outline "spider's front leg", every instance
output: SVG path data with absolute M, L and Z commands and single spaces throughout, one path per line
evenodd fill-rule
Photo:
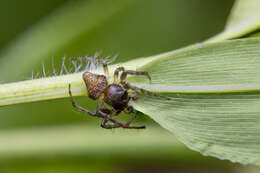
M 99 116 L 96 111 L 95 113 L 87 110 L 88 109 L 83 108 L 76 104 L 73 98 L 71 91 L 71 86 L 69 83 L 69 89 L 68 87 L 69 93 L 69 94 L 72 104 L 73 107 L 90 115 L 91 116 L 99 117 Z
M 150 81 L 151 83 L 151 78 L 148 72 L 138 71 L 129 70 L 125 70 L 124 67 L 118 67 L 114 72 L 114 83 L 117 83 L 118 81 L 118 76 L 120 71 L 122 71 L 122 73 L 120 77 L 120 81 L 122 82 L 123 80 L 124 82 L 128 74 L 133 75 L 142 75 L 147 77 Z

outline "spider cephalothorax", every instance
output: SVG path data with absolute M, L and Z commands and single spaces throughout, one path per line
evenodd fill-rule
M 138 97 L 138 93 L 128 93 L 128 90 L 138 91 L 148 95 L 153 96 L 159 97 L 164 99 L 168 99 L 168 98 L 152 92 L 139 88 L 128 83 L 125 80 L 128 74 L 133 75 L 142 75 L 146 76 L 150 80 L 152 79 L 147 72 L 134 71 L 130 70 L 126 70 L 122 67 L 117 68 L 114 72 L 114 79 L 113 83 L 109 84 L 108 79 L 108 68 L 106 62 L 102 60 L 88 57 L 82 58 L 73 58 L 73 60 L 80 60 L 84 59 L 84 60 L 98 63 L 103 65 L 105 75 L 94 74 L 89 72 L 83 72 L 83 79 L 86 85 L 87 91 L 90 98 L 95 100 L 99 98 L 99 103 L 98 107 L 95 112 L 91 112 L 81 107 L 76 104 L 72 97 L 71 90 L 69 84 L 69 93 L 72 103 L 75 108 L 87 113 L 92 116 L 104 118 L 101 123 L 101 127 L 109 129 L 114 128 L 123 127 L 121 128 L 126 128 L 141 129 L 146 127 L 144 126 L 129 126 L 136 117 L 136 114 L 131 118 L 129 122 L 125 124 L 120 122 L 117 120 L 111 117 L 117 115 L 123 111 L 128 114 L 134 112 L 134 107 L 127 105 L 131 99 L 135 101 Z M 113 108 L 111 110 L 105 107 L 104 103 L 109 105 Z M 106 124 L 109 120 L 114 124 L 112 125 Z M 122 72 L 120 76 L 120 80 L 118 80 L 119 72 Z

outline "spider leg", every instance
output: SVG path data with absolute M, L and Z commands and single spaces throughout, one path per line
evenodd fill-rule
M 125 124 L 120 122 L 117 120 L 112 118 L 109 114 L 105 114 L 104 112 L 99 111 L 98 114 L 100 114 L 104 119 L 101 123 L 101 127 L 106 128 L 119 128 L 119 127 L 123 128 L 134 129 L 143 129 L 146 127 L 144 126 L 130 126 L 130 124 L 134 119 L 132 116 L 131 120 L 127 123 Z M 107 125 L 105 124 L 109 121 L 110 121 L 114 123 L 114 125 Z
M 75 57 L 71 59 L 74 60 L 85 60 L 90 62 L 94 62 L 97 63 L 102 64 L 104 71 L 104 73 L 108 78 L 109 74 L 108 67 L 106 61 L 99 59 L 88 57 Z
M 151 78 L 148 72 L 137 71 L 129 70 L 123 70 L 123 71 L 120 77 L 120 81 L 123 82 L 124 82 L 128 74 L 133 75 L 141 75 L 146 76 L 149 80 L 151 83 Z
M 169 100 L 171 99 L 167 97 L 153 92 L 146 90 L 142 88 L 137 87 L 125 82 L 121 82 L 122 86 L 127 90 L 131 89 L 135 91 L 138 91 L 144 94 L 151 96 L 156 97 L 167 100 Z
M 114 121 L 110 119 L 109 120 L 113 122 L 117 125 L 118 125 L 122 128 L 135 129 L 143 129 L 146 127 L 144 126 L 130 126 L 131 122 L 132 123 L 136 116 L 133 116 L 128 123 L 125 124 L 121 123 L 114 119 L 116 121 Z
M 128 95 L 131 99 L 135 101 L 136 100 L 138 99 L 139 95 L 136 93 L 129 93 Z
M 126 124 L 124 124 L 112 118 L 111 119 L 111 115 L 113 115 L 113 112 L 107 109 L 103 108 L 99 106 L 98 107 L 95 113 L 89 111 L 84 108 L 83 108 L 76 104 L 73 98 L 71 91 L 71 86 L 69 83 L 69 89 L 68 87 L 69 93 L 69 94 L 72 104 L 73 107 L 90 115 L 91 116 L 100 117 L 104 118 L 101 123 L 101 127 L 108 129 L 122 127 L 122 128 L 139 129 L 145 128 L 145 126 L 129 126 L 130 124 L 134 119 L 132 116 L 131 120 Z M 114 125 L 109 125 L 105 124 L 109 121 L 110 121 L 114 123 Z
M 131 118 L 126 124 L 126 125 L 130 125 L 134 120 L 136 118 L 136 114 L 134 114 Z M 141 126 L 144 127 L 145 129 L 145 126 Z
M 135 109 L 131 106 L 129 106 L 123 111 L 127 114 L 131 114 L 134 110 Z
M 130 114 L 134 112 L 134 108 L 132 106 L 128 106 L 124 111 L 126 114 Z M 136 111 L 133 116 L 131 118 L 126 124 L 127 125 L 129 125 L 133 122 L 137 115 Z
M 151 78 L 149 74 L 148 73 L 148 72 L 135 71 L 131 70 L 125 70 L 124 67 L 118 67 L 114 72 L 114 83 L 117 83 L 118 81 L 118 76 L 120 71 L 122 71 L 123 72 L 120 77 L 120 81 L 125 81 L 126 78 L 128 74 L 133 75 L 142 75 L 146 76 L 151 82 Z
M 72 104 L 73 107 L 90 115 L 91 116 L 99 117 L 98 116 L 98 114 L 96 113 L 91 112 L 87 110 L 84 108 L 83 108 L 76 104 L 73 98 L 71 91 L 71 86 L 69 83 L 69 87 L 68 91 L 69 89 L 69 94 Z
M 118 81 L 118 76 L 120 71 L 124 71 L 125 70 L 124 67 L 120 67 L 116 68 L 116 70 L 114 72 L 114 83 L 117 83 Z
M 107 129 L 118 128 L 121 126 L 114 124 L 116 125 L 113 125 L 105 124 L 109 121 L 107 119 L 103 119 L 101 122 L 100 126 L 103 128 Z

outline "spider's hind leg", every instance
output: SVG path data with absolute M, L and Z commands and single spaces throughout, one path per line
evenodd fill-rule
M 121 123 L 118 121 L 112 118 L 107 119 L 103 119 L 101 122 L 101 125 L 99 125 L 103 128 L 110 129 L 116 128 L 118 128 L 122 127 L 120 128 L 136 129 L 143 129 L 146 127 L 144 126 L 130 126 L 130 125 L 133 121 L 135 119 L 136 115 L 134 115 L 130 120 L 129 122 L 125 124 Z M 108 121 L 111 121 L 115 124 L 113 125 L 107 124 Z
M 143 129 L 146 127 L 144 126 L 130 126 L 130 125 L 135 118 L 137 116 L 133 116 L 128 123 L 125 124 L 120 122 L 117 120 L 113 118 L 109 115 L 103 112 L 99 111 L 98 114 L 99 114 L 104 118 L 101 122 L 101 127 L 108 129 L 116 128 L 120 128 L 121 126 L 121 128 L 136 129 Z M 110 125 L 106 124 L 109 120 L 110 121 L 115 124 L 114 125 Z
M 106 62 L 106 61 L 100 59 L 88 57 L 75 57 L 71 59 L 74 60 L 85 60 L 90 62 L 94 62 L 102 65 L 104 70 L 104 73 L 108 79 L 109 74 L 108 67 L 108 66 Z
M 121 126 L 117 124 L 111 125 L 106 123 L 109 121 L 107 119 L 103 119 L 101 122 L 100 126 L 103 128 L 108 129 L 118 128 Z

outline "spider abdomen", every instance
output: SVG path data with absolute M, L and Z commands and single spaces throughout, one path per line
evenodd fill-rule
M 119 85 L 117 84 L 109 84 L 105 90 L 104 95 L 104 101 L 108 104 L 112 106 L 115 110 L 120 111 L 124 110 L 127 106 L 129 101 L 128 92 Z
M 95 100 L 99 98 L 102 93 L 104 92 L 107 87 L 108 83 L 106 77 L 107 76 L 95 74 L 88 72 L 84 72 L 83 75 L 83 79 L 85 82 L 87 88 L 88 94 L 89 97 Z

